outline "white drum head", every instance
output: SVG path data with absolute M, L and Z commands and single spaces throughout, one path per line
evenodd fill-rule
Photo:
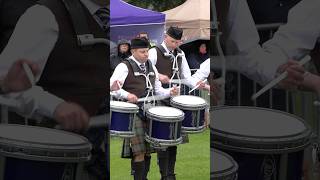
M 202 98 L 197 96 L 187 95 L 183 95 L 179 96 L 176 96 L 171 99 L 171 104 L 172 106 L 180 109 L 193 110 L 203 109 L 207 107 L 207 105 L 206 101 Z
M 274 137 L 278 137 L 291 136 L 302 132 L 306 130 L 305 124 L 294 117 L 283 113 L 279 113 L 278 111 L 250 108 L 224 108 L 213 112 L 213 120 L 212 124 L 213 128 L 224 132 L 254 137 L 268 137 L 266 138 Z
M 130 113 L 134 113 L 138 112 L 139 108 L 137 105 L 132 103 L 119 101 L 110 101 L 110 107 L 111 111 L 119 112 Z
M 85 161 L 90 158 L 90 154 L 91 146 L 89 142 L 86 138 L 76 134 L 64 131 L 46 128 L 31 126 L 18 125 L 6 124 L 0 124 L 0 153 L 2 153 L 6 156 L 9 156 L 24 159 L 37 160 L 44 161 L 73 162 Z M 11 149 L 17 149 L 18 151 L 14 151 Z M 55 154 L 51 158 L 50 154 Z M 6 151 L 9 147 L 10 151 Z
M 223 149 L 232 149 L 232 150 L 256 153 L 272 153 L 295 152 L 299 151 L 310 144 L 310 138 L 312 134 L 311 128 L 300 118 L 284 112 L 270 109 L 253 107 L 240 107 L 232 106 L 230 107 L 219 107 L 211 111 L 213 116 L 211 123 L 211 129 L 212 139 L 214 146 Z
M 183 112 L 180 110 L 175 108 L 163 106 L 156 106 L 158 107 L 153 107 L 148 110 L 148 112 L 152 114 L 157 116 L 166 118 L 175 117 L 183 116 Z

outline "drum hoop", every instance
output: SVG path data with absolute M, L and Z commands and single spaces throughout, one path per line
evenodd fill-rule
M 263 137 L 259 137 L 253 136 L 243 135 L 227 132 L 222 131 L 214 128 L 214 127 L 211 128 L 211 132 L 213 137 L 213 141 L 219 141 L 224 142 L 228 144 L 227 146 L 233 146 L 238 149 L 242 149 L 242 147 L 238 147 L 239 145 L 244 146 L 244 148 L 248 147 L 250 149 L 255 149 L 258 151 L 262 150 L 264 152 L 266 148 L 272 150 L 274 150 L 276 146 L 278 151 L 284 149 L 292 149 L 295 147 L 299 147 L 309 143 L 312 132 L 310 126 L 299 117 L 282 111 L 264 108 L 256 107 L 240 106 L 238 107 L 227 106 L 223 107 L 219 107 L 215 109 L 236 108 L 241 108 L 256 109 L 269 111 L 281 113 L 292 117 L 304 124 L 306 129 L 304 131 L 290 135 L 285 136 Z M 255 145 L 262 148 L 251 148 Z M 279 142 L 276 145 L 275 142 Z
M 186 133 L 191 134 L 201 133 L 205 131 L 206 130 L 205 125 L 201 126 L 197 127 L 199 128 L 191 127 L 187 127 L 183 126 L 181 127 L 181 131 Z
M 208 107 L 208 104 L 207 103 L 203 104 L 191 105 L 187 105 L 185 104 L 172 101 L 170 101 L 171 106 L 175 107 L 176 108 L 184 110 L 188 110 L 193 111 L 202 110 Z
M 160 143 L 164 144 L 159 146 L 152 146 L 155 148 L 160 148 L 172 146 L 176 146 L 182 143 L 183 139 L 184 138 L 180 137 L 175 140 L 167 140 L 150 137 L 146 132 L 145 135 L 145 140 L 149 143 L 151 144 L 149 145 L 153 145 L 160 142 Z
M 130 138 L 135 136 L 135 132 L 133 131 L 122 131 L 108 130 L 110 131 L 110 135 L 113 136 L 125 138 Z
M 213 149 L 213 151 L 225 157 L 229 160 L 230 160 L 233 166 L 225 170 L 216 172 L 211 172 L 211 177 L 215 178 L 220 177 L 229 177 L 229 176 L 231 177 L 236 176 L 237 172 L 239 167 L 235 160 L 229 155 L 223 152 L 216 149 Z
M 85 143 L 80 143 L 75 145 L 57 144 L 42 143 L 36 142 L 25 141 L 0 137 L 0 154 L 2 154 L 9 157 L 13 157 L 21 159 L 33 160 L 40 161 L 65 162 L 77 162 L 88 161 L 91 155 L 90 152 L 92 147 L 88 140 L 84 137 L 70 132 L 62 131 L 65 134 L 70 134 L 77 137 L 82 139 Z M 48 128 L 40 127 L 43 129 L 47 129 L 51 131 L 61 132 L 61 130 L 52 129 Z M 25 125 L 6 125 L 9 126 L 20 126 L 25 127 Z M 34 128 L 41 128 L 39 127 L 31 127 Z
M 85 145 L 80 149 L 76 149 L 72 147 L 67 148 L 66 146 L 57 146 L 53 147 L 49 145 L 37 145 L 35 147 L 34 143 L 32 148 L 27 146 L 31 144 L 29 143 L 24 143 L 14 144 L 18 142 L 8 141 L 5 143 L 0 143 L 0 154 L 1 154 L 8 157 L 12 157 L 20 159 L 39 161 L 60 162 L 82 162 L 87 161 L 91 158 L 91 154 L 90 152 L 92 148 L 90 144 Z M 49 147 L 48 146 L 50 147 L 50 149 L 45 147 Z
M 180 116 L 167 116 L 165 117 L 153 114 L 151 114 L 148 110 L 147 114 L 147 118 L 150 120 L 154 120 L 156 121 L 163 122 L 174 123 L 183 121 L 184 117 L 184 114 Z
M 224 144 L 220 142 L 214 141 L 212 141 L 213 146 L 218 148 L 230 151 L 240 152 L 244 153 L 263 154 L 280 154 L 287 153 L 298 152 L 305 149 L 306 147 L 310 145 L 310 141 L 308 141 L 301 145 L 293 147 L 285 147 L 277 149 L 273 148 L 274 149 L 268 148 L 270 149 L 260 149 L 247 147 L 243 147 L 230 145 Z
M 112 112 L 127 113 L 137 113 L 139 112 L 139 108 L 132 108 L 118 107 L 110 107 L 110 109 Z

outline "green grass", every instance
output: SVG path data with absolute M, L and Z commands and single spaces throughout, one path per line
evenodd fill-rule
M 178 147 L 178 152 L 176 166 L 176 175 L 177 180 L 209 180 L 210 162 L 210 134 L 208 129 L 204 133 L 189 135 L 189 143 L 180 145 Z M 110 143 L 110 166 L 111 180 L 130 180 L 134 178 L 130 174 L 130 159 L 124 159 L 120 157 L 122 145 L 122 139 L 118 138 L 111 138 Z M 156 154 L 152 154 L 151 167 L 148 176 L 148 180 L 160 180 L 160 176 L 159 169 L 156 162 Z

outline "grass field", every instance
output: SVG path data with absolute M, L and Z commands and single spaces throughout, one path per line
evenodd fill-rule
M 176 166 L 176 176 L 177 180 L 209 180 L 210 174 L 210 135 L 209 130 L 206 130 L 205 132 L 198 134 L 189 135 L 189 143 L 180 145 L 178 147 L 178 152 Z M 122 139 L 118 138 L 111 138 L 110 143 L 110 166 L 111 180 L 130 180 L 134 178 L 130 174 L 130 159 L 124 159 L 120 157 L 122 145 Z M 156 154 L 153 154 L 152 156 L 150 172 L 149 171 L 148 178 L 150 180 L 160 180 L 160 175 L 159 170 L 156 159 Z

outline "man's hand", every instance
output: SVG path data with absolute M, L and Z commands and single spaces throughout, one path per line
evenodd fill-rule
M 122 84 L 119 80 L 115 80 L 117 81 L 114 81 L 110 88 L 111 91 L 116 91 L 120 89 L 121 88 L 121 84 Z
M 27 60 L 19 59 L 21 60 L 17 60 L 10 68 L 8 72 L 4 78 L 2 83 L 1 86 L 2 89 L 4 93 L 8 93 L 13 92 L 23 91 L 30 88 L 31 86 L 31 82 L 30 82 L 24 69 L 23 68 L 23 63 L 26 63 L 30 68 L 32 72 L 34 77 L 35 77 L 39 74 L 40 70 L 39 66 L 35 63 L 31 62 Z
M 138 99 L 138 97 L 136 95 L 129 93 L 127 98 L 128 102 L 133 103 L 137 103 Z
M 207 83 L 205 83 L 202 81 L 198 81 L 196 85 L 197 86 L 199 87 L 196 89 L 204 89 L 206 84 Z
M 175 96 L 179 95 L 180 90 L 181 89 L 176 86 L 172 86 L 174 87 L 170 90 L 170 94 L 171 96 Z
M 80 106 L 74 103 L 64 102 L 60 104 L 59 104 L 56 109 L 54 113 L 54 119 L 61 125 L 64 130 L 76 132 L 82 132 L 88 129 L 89 121 L 89 116 L 85 110 Z
M 162 84 L 169 84 L 170 80 L 170 78 L 166 75 L 160 74 L 159 72 L 159 79 Z
M 288 75 L 286 79 L 282 80 L 279 84 L 280 87 L 286 89 L 297 89 L 297 87 L 301 85 L 304 79 L 304 75 L 305 71 L 303 67 L 300 65 L 299 65 L 297 61 L 293 60 L 289 60 L 288 62 L 284 64 L 279 67 L 277 72 L 281 74 L 282 73 L 285 71 L 289 72 L 288 73 Z

